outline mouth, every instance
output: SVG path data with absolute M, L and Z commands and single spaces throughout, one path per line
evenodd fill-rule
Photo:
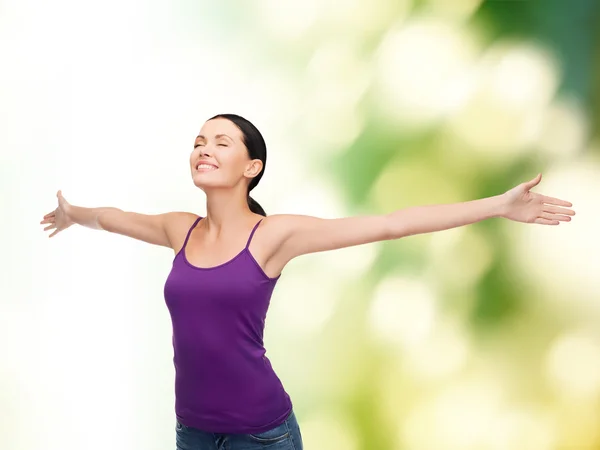
M 219 169 L 215 166 L 210 164 L 203 163 L 196 165 L 196 171 L 199 172 L 208 172 L 213 171 Z

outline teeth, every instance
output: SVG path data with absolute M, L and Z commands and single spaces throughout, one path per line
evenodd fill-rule
M 205 164 L 199 164 L 197 167 L 197 169 L 205 168 L 208 169 L 215 169 L 217 168 L 211 165 Z

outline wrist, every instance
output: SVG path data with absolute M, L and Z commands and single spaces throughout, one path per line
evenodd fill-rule
M 494 205 L 493 209 L 494 213 L 494 217 L 497 217 L 504 218 L 506 214 L 507 200 L 507 199 L 505 194 L 501 194 L 496 196 L 492 197 L 494 200 Z
M 67 203 L 63 206 L 63 210 L 65 215 L 69 222 L 74 223 L 75 223 L 74 219 L 73 218 L 73 205 Z

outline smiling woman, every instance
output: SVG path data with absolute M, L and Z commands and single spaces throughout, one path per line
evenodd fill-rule
M 303 446 L 291 399 L 267 358 L 263 340 L 264 328 L 272 294 L 285 266 L 298 256 L 448 229 L 492 218 L 506 218 L 518 222 L 554 225 L 570 220 L 574 214 L 570 202 L 530 192 L 541 180 L 541 174 L 499 195 L 460 203 L 411 207 L 385 214 L 327 219 L 303 215 L 277 214 L 268 217 L 260 205 L 250 198 L 249 193 L 259 182 L 266 167 L 266 145 L 259 131 L 247 119 L 231 114 L 221 114 L 206 121 L 196 139 L 190 159 L 193 184 L 206 194 L 206 216 L 183 212 L 147 215 L 123 211 L 117 208 L 84 208 L 72 206 L 58 193 L 59 207 L 41 220 L 56 230 L 51 236 L 75 223 L 132 237 L 147 242 L 172 248 L 175 254 L 172 267 L 164 285 L 164 296 L 172 322 L 175 375 L 175 407 L 178 450 L 193 444 L 206 449 L 228 442 L 230 450 L 269 448 L 301 450 Z
M 255 200 L 250 197 L 249 193 L 259 182 L 263 175 L 266 165 L 266 144 L 260 132 L 251 122 L 235 114 L 220 114 L 209 119 L 195 141 L 194 150 L 191 155 L 192 169 L 199 173 L 209 171 L 211 169 L 198 169 L 198 165 L 202 163 L 211 165 L 219 169 L 225 164 L 226 172 L 221 171 L 218 179 L 211 178 L 210 182 L 195 181 L 196 186 L 205 191 L 221 183 L 228 187 L 232 187 L 241 170 L 248 182 L 246 200 L 250 211 L 265 216 L 265 211 Z

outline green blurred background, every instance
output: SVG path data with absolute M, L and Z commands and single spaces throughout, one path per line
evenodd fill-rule
M 16 245 L 14 236 L 32 236 L 37 219 L 53 208 L 57 188 L 75 205 L 112 206 L 146 212 L 182 209 L 204 214 L 204 199 L 188 179 L 187 159 L 202 122 L 216 113 L 235 112 L 254 122 L 267 138 L 269 166 L 254 196 L 269 213 L 293 213 L 328 217 L 389 212 L 414 205 L 459 202 L 499 194 L 543 172 L 542 182 L 533 190 L 573 202 L 575 220 L 553 228 L 492 219 L 465 227 L 297 258 L 289 264 L 275 290 L 265 332 L 266 352 L 292 398 L 307 450 L 600 450 L 600 206 L 599 89 L 600 2 L 595 1 L 367 0 L 185 2 L 112 2 L 91 7 L 72 2 L 2 4 L 2 50 L 8 66 L 3 76 L 3 193 L 9 210 L 28 210 L 9 226 L 3 241 L 13 257 L 2 292 L 4 366 L 0 372 L 3 393 L 0 448 L 80 448 L 67 434 L 86 439 L 91 419 L 95 439 L 89 448 L 166 448 L 174 439 L 170 326 L 161 296 L 172 255 L 125 239 L 75 229 L 68 237 Z M 81 314 L 102 316 L 103 325 L 72 325 Z M 81 292 L 92 284 L 99 301 L 81 303 Z M 41 171 L 34 181 L 22 174 L 32 165 Z M 32 434 L 32 416 L 49 425 Z M 70 357 L 75 350 L 87 362 L 76 365 Z M 95 259 L 96 271 L 90 275 L 83 266 Z M 96 397 L 78 397 L 96 385 Z

